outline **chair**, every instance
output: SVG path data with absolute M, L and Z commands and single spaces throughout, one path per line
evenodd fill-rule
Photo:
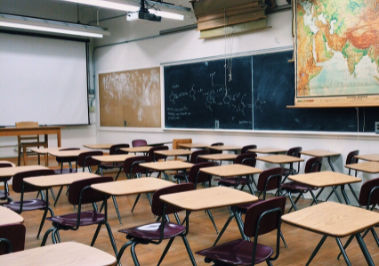
M 265 170 L 259 175 L 257 184 L 258 198 L 260 198 L 263 194 L 262 200 L 266 200 L 266 196 L 267 192 L 272 190 L 277 189 L 277 195 L 280 195 L 280 191 L 281 179 L 283 175 L 284 169 L 280 167 L 276 167 L 278 168 L 273 168 Z M 240 204 L 234 207 L 235 211 L 235 214 L 231 213 L 227 221 L 223 227 L 214 244 L 215 246 L 219 240 L 222 236 L 232 219 L 235 218 L 242 237 L 244 237 L 243 232 L 242 217 L 241 219 L 242 214 L 246 214 L 247 211 L 251 203 L 245 204 Z M 280 233 L 285 247 L 287 247 L 287 244 L 282 233 Z
M 52 216 L 54 215 L 53 211 L 48 205 L 48 198 L 41 192 L 42 199 L 30 199 L 28 200 L 24 199 L 24 192 L 31 192 L 40 191 L 40 189 L 34 186 L 28 184 L 24 182 L 24 179 L 30 177 L 48 175 L 55 175 L 54 171 L 49 169 L 45 169 L 43 170 L 39 170 L 27 171 L 15 174 L 13 177 L 12 185 L 13 191 L 20 194 L 20 201 L 12 201 L 4 205 L 6 207 L 20 214 L 24 211 L 44 210 L 42 218 L 37 235 L 37 239 L 38 238 L 43 227 L 48 210 Z
M 89 171 L 90 172 L 92 172 L 92 166 L 98 166 L 98 162 L 91 157 L 94 156 L 99 156 L 103 155 L 103 152 L 101 151 L 86 151 L 88 152 L 84 152 L 80 153 L 77 159 L 76 166 L 76 173 L 78 169 L 78 167 L 82 167 L 82 171 L 85 172 L 86 167 Z
M 4 191 L 0 191 L 0 198 L 1 200 L 5 200 L 9 203 L 10 200 L 11 202 L 11 198 L 9 197 L 9 193 L 8 178 L 4 178 L 0 181 L 3 181 L 4 187 Z M 9 162 L 0 162 L 0 168 L 7 167 L 12 167 L 14 166 L 13 163 Z
M 193 152 L 191 154 L 189 162 L 195 164 L 201 162 L 209 162 L 205 159 L 202 159 L 198 157 L 199 155 L 208 154 L 209 154 L 209 151 L 205 149 L 206 150 L 197 150 Z M 178 173 L 174 175 L 174 179 L 176 179 L 178 183 L 181 183 L 183 181 L 184 181 L 188 182 L 187 175 L 189 171 L 189 170 L 186 172 L 182 173 Z
M 156 222 L 130 228 L 119 230 L 119 232 L 126 234 L 126 238 L 130 240 L 121 247 L 117 256 L 117 262 L 118 264 L 125 250 L 128 246 L 131 246 L 131 253 L 135 265 L 140 265 L 135 250 L 136 245 L 141 244 L 160 244 L 164 239 L 169 239 L 168 243 L 163 252 L 157 265 L 160 265 L 169 249 L 175 237 L 180 236 L 184 243 L 188 254 L 193 265 L 197 265 L 194 258 L 186 236 L 188 232 L 188 219 L 185 220 L 186 226 L 182 225 L 177 215 L 175 216 L 177 223 L 168 222 L 167 215 L 170 214 L 174 214 L 182 210 L 179 208 L 168 204 L 164 204 L 160 199 L 160 196 L 171 193 L 175 193 L 192 190 L 194 189 L 194 185 L 190 183 L 183 183 L 158 190 L 153 194 L 152 209 L 152 213 L 160 218 L 160 222 Z
M 109 196 L 91 188 L 91 185 L 106 182 L 113 182 L 113 177 L 97 177 L 95 178 L 81 180 L 74 182 L 69 186 L 68 193 L 68 200 L 72 205 L 76 206 L 77 211 L 78 212 L 49 217 L 48 220 L 52 221 L 52 227 L 45 232 L 41 245 L 44 246 L 50 233 L 52 234 L 52 240 L 54 244 L 60 242 L 59 230 L 78 230 L 81 226 L 98 225 L 91 241 L 91 246 L 93 246 L 100 231 L 102 225 L 105 225 L 115 254 L 117 254 L 117 249 L 113 235 L 107 219 L 107 200 Z M 99 212 L 95 207 L 97 202 L 103 202 L 104 206 L 104 213 Z M 83 205 L 90 204 L 94 207 L 92 211 L 82 211 Z
M 9 224 L 0 226 L 0 255 L 24 250 L 25 242 L 26 229 L 24 225 L 20 223 L 16 223 L 18 224 Z
M 190 138 L 186 138 L 188 139 L 173 139 L 172 146 L 173 149 L 178 149 L 180 148 L 179 144 L 186 143 L 192 143 L 192 139 Z
M 346 165 L 349 164 L 359 163 L 358 162 L 359 159 L 354 156 L 360 155 L 359 154 L 359 150 L 355 150 L 350 152 L 349 152 L 346 158 Z M 353 195 L 356 201 L 359 203 L 358 197 L 357 196 L 353 189 L 352 184 L 348 184 L 349 187 L 351 192 Z M 351 170 L 353 169 L 349 169 L 348 172 L 349 175 L 351 175 Z M 357 170 L 355 170 L 355 175 L 353 176 L 357 177 Z
M 361 188 L 359 196 L 359 200 L 358 202 L 361 207 L 365 207 L 368 210 L 374 210 L 377 204 L 378 206 L 379 202 L 379 178 L 375 178 L 367 181 L 361 186 Z M 365 237 L 371 230 L 371 232 L 376 243 L 379 248 L 379 239 L 374 227 L 370 227 L 372 228 L 366 230 L 361 238 Z M 354 238 L 354 235 L 351 235 L 347 241 L 344 246 L 344 249 L 346 249 Z M 338 256 L 338 260 L 339 258 L 342 253 L 341 253 Z M 378 226 L 377 224 L 376 227 Z
M 196 253 L 205 257 L 205 262 L 213 262 L 217 265 L 254 265 L 266 261 L 267 265 L 272 265 L 270 262 L 278 258 L 280 251 L 280 238 L 281 216 L 284 211 L 286 198 L 284 197 L 278 197 L 267 200 L 261 201 L 254 203 L 247 209 L 244 226 L 244 234 L 249 237 L 254 237 L 254 241 L 243 239 L 236 240 L 196 252 Z M 276 249 L 275 254 L 273 257 L 274 252 L 273 248 L 258 243 L 259 236 L 270 232 L 276 230 Z
M 241 154 L 248 153 L 250 149 L 256 149 L 257 147 L 257 145 L 253 144 L 251 145 L 247 145 L 243 146 L 241 150 Z
M 111 146 L 109 152 L 110 155 L 117 154 L 128 154 L 128 152 L 126 151 L 121 150 L 121 148 L 128 148 L 131 146 L 128 144 L 115 144 Z
M 241 185 L 241 190 L 243 190 L 245 186 L 247 186 L 251 194 L 254 194 L 254 191 L 251 185 L 251 182 L 256 186 L 255 182 L 253 178 L 238 176 L 239 177 L 235 177 L 221 178 L 218 183 L 219 185 L 228 186 L 232 186 L 236 188 Z M 256 157 L 257 157 L 256 153 L 248 152 L 250 153 L 243 153 L 237 156 L 235 160 L 234 159 L 234 163 L 238 164 L 242 164 L 250 166 L 255 167 L 256 163 Z
M 102 163 L 98 165 L 98 170 L 102 175 L 104 169 L 105 170 L 109 170 L 113 169 L 118 168 L 118 171 L 115 177 L 115 180 L 117 180 L 121 172 L 123 167 L 123 163 Z M 110 155 L 121 154 L 128 154 L 128 152 L 126 151 L 121 150 L 121 148 L 129 148 L 129 144 L 115 144 L 110 147 L 109 153 Z
M 285 190 L 288 195 L 292 206 L 289 210 L 289 212 L 293 209 L 297 210 L 296 204 L 297 202 L 303 194 L 309 192 L 311 195 L 313 199 L 311 206 L 313 203 L 317 203 L 317 198 L 320 194 L 323 191 L 321 190 L 316 197 L 313 192 L 313 191 L 318 189 L 318 187 L 315 187 L 303 184 L 297 182 L 291 181 L 292 182 L 282 183 L 281 188 L 281 190 Z M 307 160 L 304 172 L 305 173 L 319 172 L 321 170 L 322 162 L 322 158 L 318 157 L 314 157 Z M 292 195 L 293 193 L 297 193 L 299 194 L 295 200 L 294 202 L 292 199 Z
M 213 154 L 222 153 L 222 151 L 211 149 L 209 149 L 208 152 L 209 154 Z M 222 142 L 215 142 L 217 143 L 213 143 L 209 146 L 222 146 L 225 144 Z
M 134 139 L 136 140 L 132 140 L 132 146 L 135 147 L 143 146 L 147 146 L 147 141 L 143 139 Z
M 55 172 L 58 174 L 69 173 L 73 172 L 72 165 L 73 162 L 76 162 L 78 157 L 76 156 L 72 157 L 56 157 L 56 160 L 59 165 L 60 165 L 60 169 Z M 67 151 L 80 150 L 80 148 L 75 147 L 72 147 L 68 148 L 64 148 L 58 150 L 60 151 Z M 69 165 L 69 169 L 64 169 L 63 167 L 64 163 L 68 163 Z
M 162 145 L 158 145 L 160 146 L 155 146 L 151 147 L 149 151 L 147 156 L 151 159 L 149 160 L 152 161 L 166 160 L 167 156 L 156 154 L 155 151 L 162 150 L 167 150 L 169 149 L 168 146 Z
M 17 137 L 18 141 L 18 166 L 20 166 L 21 158 L 21 152 L 23 156 L 23 161 L 24 165 L 26 165 L 27 155 L 27 148 L 30 147 L 35 147 L 39 148 L 41 146 L 47 148 L 48 146 L 47 138 L 43 141 L 40 140 L 39 135 L 31 135 L 27 136 L 19 136 Z M 28 121 L 25 121 L 21 122 L 16 122 L 15 125 L 16 128 L 34 128 L 39 127 L 38 122 Z M 40 156 L 38 153 L 38 164 L 40 164 Z
M 297 170 L 293 169 L 293 163 L 290 163 L 290 168 L 286 169 L 284 173 L 284 178 L 282 181 L 283 184 L 287 179 L 288 175 L 291 175 L 299 173 L 300 169 L 300 162 L 298 162 L 297 165 Z M 296 157 L 300 158 L 301 156 L 302 147 L 294 147 L 292 148 L 291 148 L 287 151 L 287 155 Z

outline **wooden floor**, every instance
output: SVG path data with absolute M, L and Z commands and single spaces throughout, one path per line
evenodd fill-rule
M 321 238 L 320 235 L 282 223 L 282 230 L 288 245 L 286 249 L 281 242 L 280 257 L 272 264 L 277 265 L 305 265 L 311 253 Z M 154 221 L 155 217 L 151 213 L 150 206 L 146 197 L 142 197 L 132 215 L 131 209 L 135 196 L 117 198 L 120 209 L 123 224 L 119 224 L 111 199 L 109 202 L 109 220 L 118 248 L 126 241 L 125 235 L 118 232 L 119 229 L 140 225 Z M 203 262 L 203 257 L 196 255 L 195 252 L 211 246 L 216 237 L 216 233 L 205 212 L 195 212 L 190 215 L 190 231 L 188 239 L 198 265 L 210 265 Z M 42 211 L 22 212 L 27 230 L 26 241 L 26 249 L 39 246 L 44 232 L 51 227 L 51 222 L 46 221 L 40 240 L 36 239 L 37 230 L 42 216 Z M 346 265 L 343 259 L 336 260 L 339 251 L 335 238 L 328 238 L 313 261 L 312 265 Z M 177 237 L 161 265 L 191 265 L 182 240 Z M 140 245 L 135 248 L 141 265 L 155 265 L 159 258 L 167 242 L 166 241 L 159 245 Z M 78 231 L 61 231 L 62 241 L 78 241 L 89 245 L 96 226 L 81 227 Z M 367 265 L 364 258 L 355 239 L 346 251 L 353 265 Z M 98 248 L 113 254 L 106 230 L 103 227 L 94 246 Z M 62 214 L 73 212 L 73 207 L 67 202 L 67 198 L 63 193 L 61 198 L 54 210 L 55 214 Z M 375 263 L 379 265 L 379 249 L 370 234 L 364 239 Z M 228 216 L 227 208 L 212 210 L 219 230 L 223 226 Z M 239 238 L 239 233 L 236 225 L 233 221 L 219 243 Z M 260 242 L 267 245 L 274 246 L 275 233 L 270 233 L 260 237 Z M 125 250 L 122 260 L 122 265 L 133 265 L 129 250 Z M 304 207 L 311 203 L 307 200 L 302 200 L 298 206 Z M 34 197 L 36 193 L 27 193 L 28 198 Z M 11 197 L 18 200 L 18 196 L 11 192 Z M 287 199 L 287 210 L 290 202 Z M 50 237 L 47 244 L 51 243 Z M 341 240 L 345 242 L 346 238 Z

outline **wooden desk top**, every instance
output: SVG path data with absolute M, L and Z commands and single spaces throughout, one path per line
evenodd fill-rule
M 369 161 L 371 162 L 364 162 L 360 163 L 350 164 L 345 165 L 346 168 L 348 168 L 372 174 L 379 173 L 379 162 L 375 162 Z
M 120 150 L 134 153 L 143 152 L 141 153 L 147 152 L 153 147 L 151 146 L 139 146 L 137 147 L 121 148 Z
M 301 162 L 305 160 L 303 159 L 298 157 L 286 155 L 270 155 L 266 156 L 259 156 L 255 159 L 270 163 L 281 164 L 297 162 Z
M 175 183 L 161 179 L 152 177 L 145 177 L 143 178 L 131 179 L 119 181 L 102 183 L 91 185 L 92 188 L 106 194 L 116 196 L 137 194 L 141 193 L 145 193 L 154 192 L 159 189 L 175 185 Z
M 325 187 L 353 183 L 357 183 L 363 181 L 359 178 L 344 174 L 338 172 L 328 171 L 321 171 L 323 172 L 308 173 L 304 174 L 292 175 L 288 176 L 289 179 L 297 182 L 312 186 L 319 187 Z
M 184 192 L 168 194 L 160 196 L 160 199 L 166 202 L 184 209 L 194 211 L 203 210 L 228 206 L 245 203 L 254 202 L 258 200 L 257 197 L 249 193 L 235 189 L 221 186 L 217 186 L 219 187 L 215 187 L 193 190 Z
M 8 224 L 23 223 L 24 220 L 22 216 L 15 212 L 5 207 L 0 206 L 0 226 L 6 225 Z
M 379 162 L 379 154 L 368 154 L 364 155 L 356 155 L 355 158 L 356 158 L 368 161 L 372 161 Z
M 237 156 L 236 154 L 228 153 L 219 153 L 215 154 L 211 154 L 199 155 L 198 157 L 203 159 L 210 160 L 218 161 L 221 160 L 234 160 Z
M 210 174 L 214 176 L 226 177 L 239 176 L 249 175 L 263 172 L 260 169 L 253 167 L 241 164 L 228 164 L 230 165 L 225 165 L 210 167 L 200 168 L 200 171 L 206 173 Z
M 172 160 L 174 161 L 164 161 L 156 162 L 140 163 L 139 165 L 146 168 L 158 171 L 174 170 L 178 170 L 187 169 L 191 168 L 193 165 L 192 163 L 185 162 L 177 160 Z
M 104 163 L 115 163 L 124 162 L 126 159 L 131 158 L 136 156 L 137 155 L 129 154 L 113 154 L 111 155 L 106 155 L 92 156 L 93 159 L 99 162 Z
M 45 147 L 35 148 L 36 147 L 30 149 L 30 150 L 36 153 L 41 154 L 47 154 L 51 152 L 58 152 L 60 148 L 54 147 L 56 148 L 43 148 Z
M 24 172 L 26 171 L 39 170 L 48 169 L 50 168 L 40 165 L 26 165 L 28 166 L 24 166 L 8 167 L 0 168 L 0 177 L 11 177 L 18 173 Z
M 60 158 L 69 157 L 74 157 L 79 156 L 80 153 L 88 151 L 89 150 L 63 150 L 65 151 L 58 150 L 54 150 L 50 151 L 49 149 L 49 154 L 56 157 L 62 157 Z
M 169 150 L 160 150 L 154 151 L 154 153 L 166 156 L 184 156 L 191 155 L 192 153 L 192 151 L 187 149 L 173 149 Z
M 341 154 L 337 152 L 333 152 L 326 150 L 319 149 L 315 149 L 313 150 L 306 150 L 301 152 L 301 154 L 302 154 L 315 157 L 327 157 L 338 156 Z
M 115 257 L 99 249 L 76 242 L 64 242 L 55 244 L 29 249 L 23 251 L 2 255 L 0 257 L 0 265 L 27 265 L 50 266 L 76 266 L 89 265 L 94 266 L 115 265 L 116 261 Z
M 113 144 L 84 144 L 83 147 L 90 149 L 94 149 L 109 150 L 110 148 Z
M 287 149 L 277 148 L 272 148 L 269 147 L 265 148 L 261 148 L 253 149 L 249 149 L 249 151 L 257 153 L 265 154 L 282 153 L 287 152 Z
M 195 143 L 178 143 L 178 146 L 183 148 L 190 149 L 199 149 L 208 147 L 210 145 L 205 144 Z
M 25 182 L 38 187 L 43 188 L 47 188 L 56 186 L 60 186 L 69 185 L 76 181 L 82 180 L 95 177 L 100 177 L 100 176 L 92 173 L 84 172 L 80 172 L 76 173 L 69 173 L 65 174 L 51 175 L 32 177 L 25 179 Z
M 4 160 L 0 160 L 0 163 L 5 163 L 13 165 L 11 166 L 13 167 L 17 166 L 13 163 L 9 161 Z
M 282 216 L 282 220 L 287 223 L 312 231 L 318 233 L 325 234 L 336 237 L 342 237 L 350 235 L 363 230 L 379 223 L 379 212 L 369 211 L 358 207 L 332 202 L 326 202 L 308 207 Z
M 220 151 L 232 151 L 241 150 L 241 147 L 239 146 L 222 145 L 221 145 L 219 146 L 208 146 L 209 149 Z

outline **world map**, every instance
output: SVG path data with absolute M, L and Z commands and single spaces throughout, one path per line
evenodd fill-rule
M 361 95 L 372 95 L 379 94 L 379 0 L 298 0 L 296 8 L 296 98 L 302 98 L 313 97 Z

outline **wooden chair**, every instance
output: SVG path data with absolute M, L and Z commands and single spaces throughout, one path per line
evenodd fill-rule
M 23 156 L 23 161 L 24 165 L 26 165 L 27 155 L 27 148 L 30 147 L 38 147 L 42 146 L 46 148 L 48 147 L 48 142 L 46 136 L 44 141 L 40 141 L 39 135 L 31 135 L 27 136 L 18 136 L 18 166 L 20 166 L 21 156 L 21 152 Z M 38 122 L 28 121 L 24 121 L 20 122 L 16 122 L 15 124 L 16 128 L 34 128 L 39 126 Z M 40 164 L 40 156 L 38 153 L 38 164 Z
M 192 143 L 192 139 L 190 138 L 186 138 L 188 139 L 173 139 L 172 145 L 172 149 L 180 149 L 182 148 L 178 145 L 180 144 L 185 143 Z M 176 155 L 174 158 L 174 160 L 177 160 L 178 159 Z

